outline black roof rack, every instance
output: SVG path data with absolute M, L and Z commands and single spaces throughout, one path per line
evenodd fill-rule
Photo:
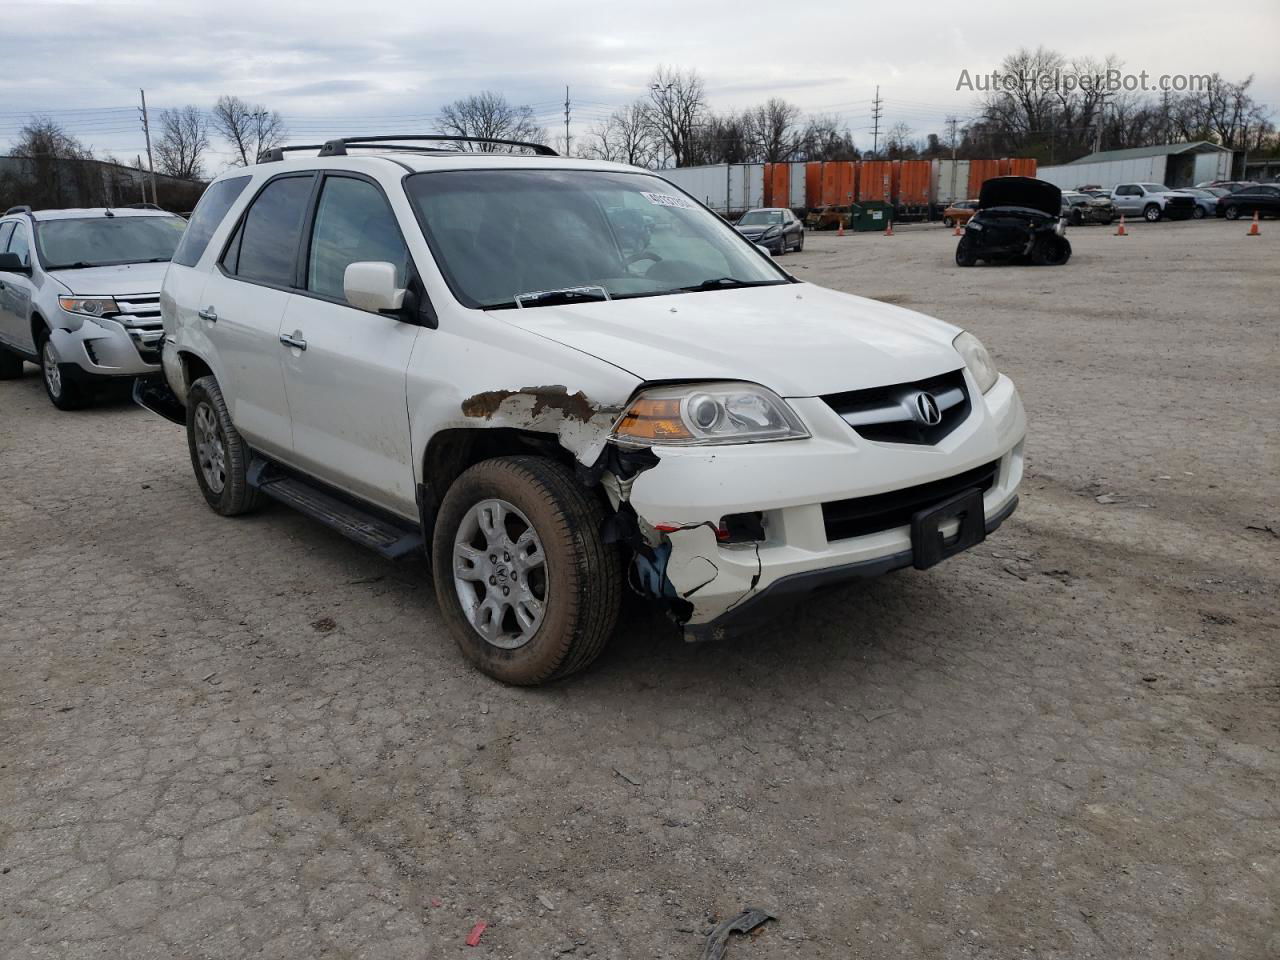
M 347 147 L 365 147 L 377 144 L 388 144 L 390 149 L 418 153 L 439 153 L 450 154 L 463 151 L 403 145 L 403 141 L 456 143 L 460 144 L 481 143 L 496 144 L 527 149 L 540 156 L 558 156 L 557 152 L 548 145 L 509 139 L 482 137 L 470 137 L 454 135 L 433 135 L 414 134 L 410 135 L 387 135 L 360 137 L 347 137 L 332 139 L 321 145 L 299 145 L 272 148 L 259 154 L 258 163 L 272 162 L 284 159 L 285 151 L 318 150 L 321 157 L 347 155 Z
M 6 216 L 18 213 L 31 213 L 32 209 L 30 205 L 15 205 L 6 210 L 3 215 Z
M 136 209 L 164 211 L 164 208 L 155 203 L 149 202 L 137 202 L 124 205 L 124 209 Z

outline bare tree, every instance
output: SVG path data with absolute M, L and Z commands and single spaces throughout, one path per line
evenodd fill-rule
M 696 131 L 706 112 L 704 81 L 694 69 L 683 71 L 659 65 L 650 80 L 650 118 L 657 136 L 675 166 L 687 165 L 690 161 L 690 154 Z
M 235 154 L 234 163 L 246 166 L 256 162 L 260 152 L 281 145 L 288 134 L 283 119 L 278 112 L 270 111 L 261 104 L 250 104 L 236 96 L 223 95 L 219 98 L 213 109 L 210 123 L 214 131 L 230 142 Z
M 658 153 L 648 106 L 644 101 L 637 101 L 613 111 L 607 120 L 592 127 L 582 142 L 580 148 L 582 155 L 592 158 L 624 163 L 636 166 L 651 167 L 656 165 Z
M 801 118 L 800 109 L 784 100 L 774 97 L 747 112 L 751 135 L 758 157 L 766 162 L 781 162 L 789 159 L 798 147 Z
M 181 108 L 162 110 L 159 115 L 160 135 L 156 144 L 156 158 L 160 173 L 181 179 L 190 180 L 200 179 L 203 175 L 203 153 L 209 148 L 208 122 L 200 109 L 192 104 Z
M 850 133 L 841 123 L 837 116 L 825 114 L 814 114 L 809 117 L 801 137 L 800 158 L 812 161 L 845 161 L 858 159 L 860 155 L 854 144 Z
M 889 159 L 910 159 L 918 155 L 919 150 L 913 139 L 913 131 L 909 124 L 902 122 L 898 122 L 887 131 L 885 157 Z
M 47 116 L 31 116 L 8 151 L 10 156 L 20 161 L 17 171 L 7 175 L 4 190 L 10 202 L 28 204 L 34 207 L 59 207 L 91 204 L 102 188 L 91 150 Z
M 528 105 L 513 106 L 499 93 L 485 91 L 479 94 L 465 97 L 443 107 L 440 114 L 439 123 L 445 133 L 462 137 L 491 138 L 515 140 L 542 144 L 546 142 L 546 132 L 537 122 L 531 109 Z M 473 147 L 480 152 L 505 152 L 506 147 L 477 141 Z

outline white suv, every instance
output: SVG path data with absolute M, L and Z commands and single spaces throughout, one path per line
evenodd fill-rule
M 147 208 L 104 208 L 31 211 L 29 207 L 14 207 L 0 219 L 0 380 L 21 377 L 24 359 L 41 365 L 47 395 L 59 409 L 81 408 L 91 399 L 93 386 L 106 380 L 158 374 L 162 332 L 158 291 L 169 260 L 184 231 L 185 220 L 160 210 Z
M 282 152 L 214 181 L 197 208 L 162 287 L 163 370 L 184 411 L 153 396 L 147 405 L 186 423 L 196 479 L 208 503 L 222 515 L 242 514 L 267 495 L 301 510 L 392 558 L 426 550 L 442 611 L 463 651 L 480 669 L 508 683 L 534 684 L 576 671 L 595 658 L 614 628 L 624 584 L 664 605 L 691 638 L 722 636 L 775 605 L 829 582 L 933 564 L 980 541 L 1014 511 L 1023 467 L 1024 411 L 1017 392 L 973 335 L 916 313 L 797 281 L 720 218 L 651 171 L 536 152 L 535 157 L 344 141 L 328 142 L 318 156 L 286 160 Z

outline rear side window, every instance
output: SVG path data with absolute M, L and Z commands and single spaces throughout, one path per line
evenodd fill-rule
M 220 181 L 209 187 L 198 202 L 181 240 L 172 258 L 173 262 L 186 266 L 194 266 L 202 256 L 214 232 L 232 205 L 252 178 L 245 176 Z
M 7 242 L 13 230 L 14 225 L 11 221 L 6 223 L 0 223 L 0 252 L 6 252 Z
M 344 298 L 344 277 L 347 266 L 353 262 L 368 261 L 391 262 L 396 268 L 397 286 L 404 287 L 408 253 L 391 209 L 379 189 L 366 181 L 345 177 L 330 177 L 325 180 L 315 218 L 308 260 L 307 289 L 325 297 L 340 299 Z
M 223 259 L 224 269 L 241 279 L 281 287 L 294 287 L 298 247 L 305 213 L 313 186 L 314 175 L 283 177 L 269 182 L 253 201 L 239 227 Z

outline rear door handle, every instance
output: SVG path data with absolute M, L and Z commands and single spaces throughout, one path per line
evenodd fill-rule
M 279 339 L 282 344 L 304 351 L 307 349 L 307 342 L 299 337 L 285 334 L 280 334 Z
M 216 322 L 218 318 L 216 311 L 211 305 L 209 308 L 199 310 L 197 316 L 202 319 L 211 322 Z

